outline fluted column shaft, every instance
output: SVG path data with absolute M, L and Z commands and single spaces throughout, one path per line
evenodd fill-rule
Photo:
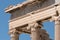
M 56 17 L 55 24 L 55 40 L 60 40 L 60 21 L 58 17 Z

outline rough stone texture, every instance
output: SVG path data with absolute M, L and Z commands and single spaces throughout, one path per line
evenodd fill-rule
M 36 11 L 40 9 L 42 9 L 52 5 L 55 4 L 55 0 L 47 0 L 41 3 L 39 2 L 33 3 L 35 4 L 28 5 L 25 7 L 17 10 L 13 12 L 12 11 L 11 20 L 13 19 L 21 16 L 27 14 L 31 12 Z
M 50 40 L 49 34 L 48 34 L 46 30 L 42 29 L 40 29 L 40 36 L 41 40 Z

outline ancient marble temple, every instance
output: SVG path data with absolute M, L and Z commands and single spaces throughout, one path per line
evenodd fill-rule
M 51 21 L 55 22 L 55 40 L 60 40 L 60 0 L 26 0 L 26 1 L 20 4 L 18 4 L 14 6 L 12 5 L 6 8 L 5 11 L 6 13 L 10 13 L 11 15 L 11 17 L 9 21 L 9 33 L 11 37 L 11 40 L 19 40 L 19 35 L 23 33 L 25 33 L 30 34 L 31 40 L 50 40 L 49 35 L 47 31 L 46 32 L 44 28 L 43 30 L 43 24 L 41 23 L 48 21 L 52 22 Z

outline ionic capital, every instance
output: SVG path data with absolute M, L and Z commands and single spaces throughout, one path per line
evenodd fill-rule
M 30 22 L 27 28 L 28 30 L 32 28 L 41 28 L 43 26 L 42 23 L 34 22 L 31 23 Z
M 12 34 L 18 34 L 18 35 L 22 33 L 16 29 L 11 29 L 9 32 L 10 36 Z

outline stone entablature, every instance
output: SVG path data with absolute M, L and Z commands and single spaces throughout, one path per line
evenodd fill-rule
M 37 21 L 41 21 L 47 19 L 48 22 L 50 18 L 51 19 L 52 16 L 56 15 L 56 11 L 55 7 L 41 12 L 36 13 L 38 14 L 34 13 L 36 14 L 30 14 L 32 15 L 19 19 L 18 19 L 9 23 L 10 27 L 15 28 L 16 27 L 22 26 L 30 23 L 30 22 Z M 49 11 L 50 11 L 50 12 L 49 13 Z M 42 18 L 42 16 L 43 16 L 43 17 Z M 12 28 L 10 28 L 10 29 L 11 29 Z
M 15 6 L 10 6 L 7 8 L 6 8 L 5 12 L 10 13 L 11 14 L 11 18 L 9 22 L 9 33 L 11 36 L 11 40 L 19 40 L 18 36 L 19 38 L 19 34 L 24 33 L 26 33 L 31 34 L 32 38 L 32 40 L 38 40 L 36 39 L 41 40 L 50 40 L 48 35 L 46 32 L 47 36 L 46 34 L 46 39 L 41 39 L 45 36 L 41 34 L 42 36 L 42 38 L 41 38 L 39 33 L 40 31 L 38 30 L 42 29 L 43 26 L 42 23 L 48 21 L 54 21 L 55 23 L 55 27 L 56 25 L 55 30 L 55 40 L 60 40 L 60 35 L 59 37 L 60 31 L 59 32 L 60 28 L 60 0 L 32 0 L 30 1 L 31 0 L 27 1 L 21 4 L 19 4 Z M 42 32 L 41 31 L 41 33 L 42 33 Z M 56 34 L 57 34 L 57 35 L 56 36 Z
M 48 9 L 46 7 L 52 6 L 53 4 L 53 6 L 56 5 L 56 0 L 50 0 L 46 1 L 48 0 L 41 1 L 43 2 L 32 0 L 34 1 L 30 1 L 24 2 L 21 4 L 16 5 L 18 6 L 12 6 L 8 7 L 6 11 L 4 11 L 12 14 L 11 16 L 11 20 L 14 19 L 15 19 L 24 15 L 26 15 L 30 13 L 32 13 L 38 10 L 41 10 L 45 8 Z M 20 6 L 21 5 L 23 6 Z M 13 11 L 13 12 L 12 13 L 12 11 Z

